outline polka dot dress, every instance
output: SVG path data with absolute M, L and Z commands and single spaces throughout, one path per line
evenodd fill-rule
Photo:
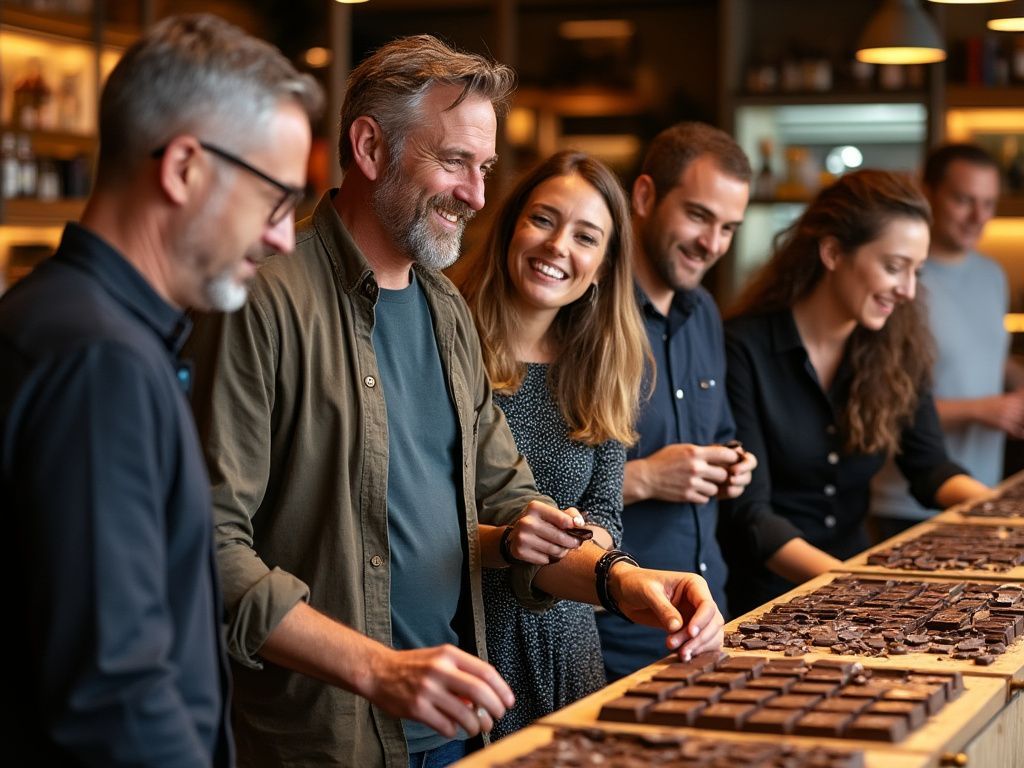
M 491 737 L 500 738 L 606 685 L 598 634 L 591 605 L 562 600 L 542 615 L 520 608 L 508 584 L 507 570 L 483 570 L 483 584 L 489 661 L 497 668 L 516 695 L 516 705 L 497 723 Z M 608 529 L 617 546 L 621 539 L 622 486 L 626 451 L 620 442 L 609 441 L 595 447 L 570 440 L 567 426 L 553 400 L 547 385 L 548 364 L 530 364 L 520 389 L 512 396 L 495 395 L 494 399 L 505 414 L 518 447 L 532 469 L 538 489 L 555 500 L 562 509 L 574 505 L 587 515 L 588 521 Z

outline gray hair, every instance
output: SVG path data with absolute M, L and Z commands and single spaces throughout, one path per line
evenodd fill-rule
M 277 48 L 208 13 L 167 17 L 153 26 L 127 50 L 111 74 L 103 90 L 100 107 L 98 178 L 130 174 L 148 155 L 181 133 L 196 134 L 201 140 L 229 145 L 233 151 L 244 151 L 259 143 L 271 116 L 282 101 L 291 101 L 303 108 L 311 120 L 316 118 L 323 106 L 323 91 L 309 74 L 300 74 Z
M 371 116 L 381 127 L 391 163 L 400 157 L 406 136 L 419 121 L 421 102 L 431 86 L 438 84 L 462 86 L 463 90 L 448 109 L 455 108 L 469 96 L 481 96 L 489 99 L 499 115 L 505 112 L 515 84 L 515 74 L 510 68 L 479 55 L 456 51 L 431 35 L 417 35 L 398 39 L 383 46 L 357 66 L 350 75 L 341 114 L 339 157 L 342 169 L 347 170 L 354 159 L 348 135 L 352 124 L 360 116 Z

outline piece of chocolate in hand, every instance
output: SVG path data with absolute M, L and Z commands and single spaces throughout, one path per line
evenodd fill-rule
M 565 529 L 565 533 L 569 534 L 581 542 L 584 542 L 593 539 L 594 533 L 590 528 L 582 527 L 573 527 L 575 528 Z

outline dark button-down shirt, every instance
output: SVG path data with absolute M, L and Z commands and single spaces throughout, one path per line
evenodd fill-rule
M 627 460 L 643 458 L 674 442 L 707 445 L 723 443 L 733 438 L 734 426 L 725 391 L 725 363 L 721 319 L 711 296 L 703 288 L 675 294 L 667 316 L 661 314 L 640 289 L 636 293 L 655 361 L 655 388 L 649 400 L 643 403 L 637 426 L 639 441 L 627 454 Z M 623 547 L 645 567 L 695 572 L 705 577 L 724 615 L 726 568 L 716 539 L 717 501 L 701 505 L 650 499 L 626 506 L 623 511 Z M 598 619 L 608 676 L 617 678 L 666 655 L 664 632 L 630 624 L 611 614 L 600 613 Z
M 884 453 L 850 454 L 843 450 L 845 436 L 840 432 L 839 416 L 846 406 L 853 370 L 847 358 L 842 359 L 830 390 L 822 390 L 790 310 L 738 318 L 727 323 L 728 393 L 737 427 L 737 436 L 761 461 L 746 492 L 738 499 L 723 503 L 721 537 L 730 565 L 729 598 L 733 611 L 746 610 L 775 597 L 793 585 L 770 573 L 762 564 L 787 541 L 799 537 L 838 558 L 847 559 L 867 546 L 862 524 L 869 507 L 869 482 L 885 461 Z M 964 471 L 947 458 L 933 400 L 929 392 L 922 393 L 910 424 L 902 431 L 897 462 L 917 499 L 928 505 L 934 503 L 934 494 L 949 477 Z
M 221 637 L 221 611 L 213 552 L 209 486 L 175 356 L 189 325 L 120 254 L 86 229 L 69 224 L 57 254 L 0 300 L 0 490 L 7 532 L 15 543 L 5 560 L 10 609 L 8 697 L 14 703 L 6 751 L 25 765 L 228 766 L 231 761 L 226 712 L 227 670 Z

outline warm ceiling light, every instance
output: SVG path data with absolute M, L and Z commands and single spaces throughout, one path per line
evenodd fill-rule
M 320 47 L 312 47 L 306 51 L 303 57 L 306 64 L 311 68 L 315 69 L 324 67 L 330 64 L 332 57 L 332 53 L 328 48 Z
M 929 0 L 932 2 L 946 4 L 990 4 L 1006 2 L 1010 0 Z
M 945 60 L 946 55 L 942 40 L 934 22 L 928 14 L 924 12 L 916 0 L 884 0 L 882 6 L 869 21 L 860 39 L 856 56 L 859 61 L 880 64 L 927 64 Z
M 1013 0 L 1011 4 L 992 10 L 987 24 L 988 28 L 996 31 L 1019 32 L 1024 31 L 1024 0 Z
M 634 33 L 634 26 L 632 22 L 625 20 L 579 20 L 562 22 L 559 26 L 559 35 L 566 39 L 601 39 L 630 38 Z
M 361 3 L 368 2 L 368 0 L 335 0 L 336 2 L 344 4 L 357 4 Z

